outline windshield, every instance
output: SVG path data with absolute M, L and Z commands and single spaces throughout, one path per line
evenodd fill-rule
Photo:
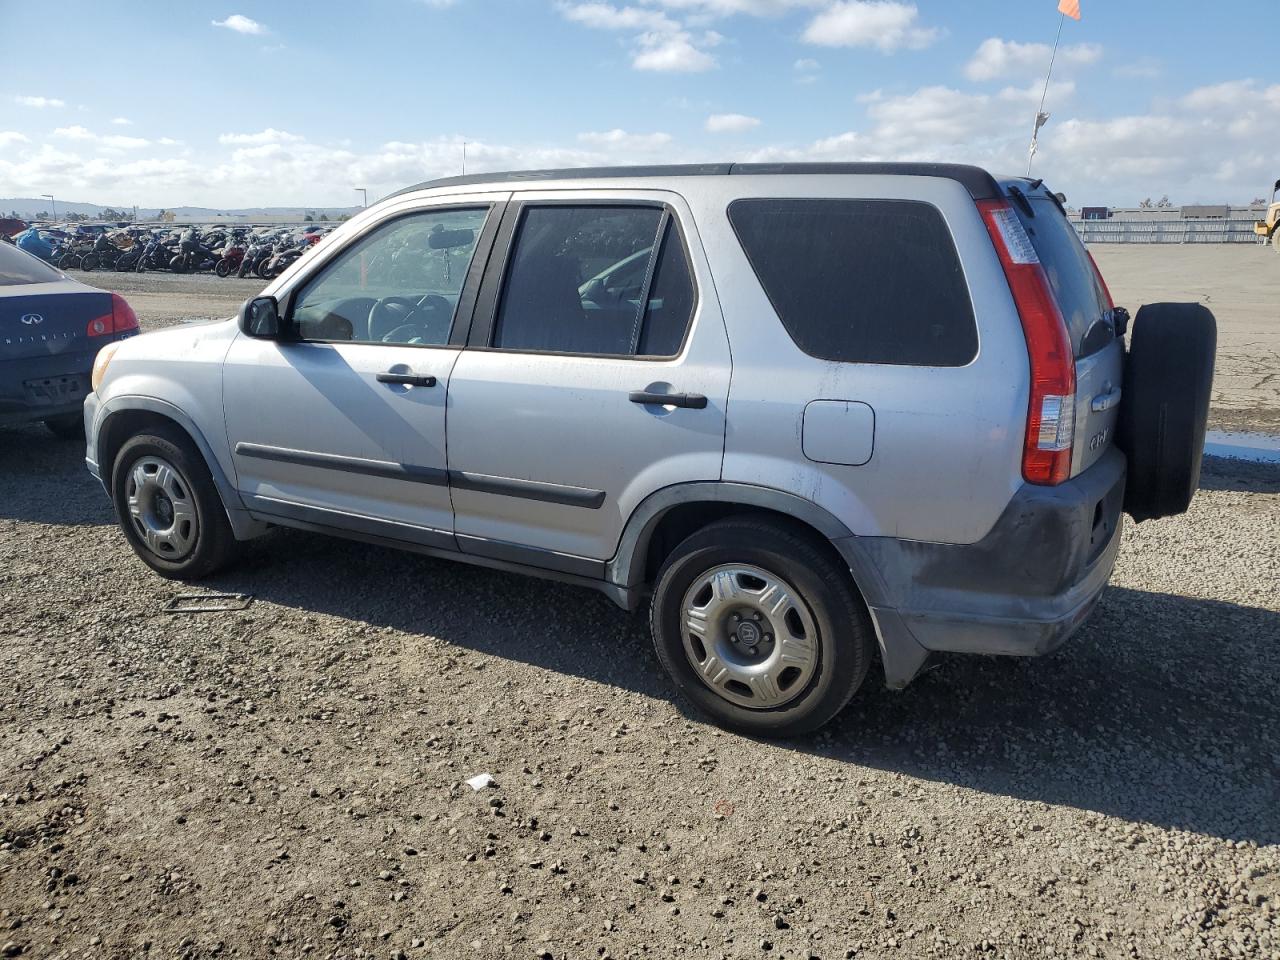
M 58 271 L 36 258 L 6 243 L 0 243 L 0 286 L 53 282 L 63 278 Z
M 1086 249 L 1073 227 L 1054 200 L 1044 196 L 1015 196 L 1013 207 L 1030 237 L 1046 274 L 1060 310 L 1066 322 L 1076 358 L 1082 358 L 1106 346 L 1115 337 L 1107 312 L 1109 308 Z

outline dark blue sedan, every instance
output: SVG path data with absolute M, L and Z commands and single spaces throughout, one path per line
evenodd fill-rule
M 7 243 L 0 245 L 0 427 L 42 420 L 56 436 L 68 438 L 83 436 L 82 405 L 89 391 L 93 363 L 101 346 L 139 333 L 137 317 L 123 297 L 77 282 L 49 265 Z

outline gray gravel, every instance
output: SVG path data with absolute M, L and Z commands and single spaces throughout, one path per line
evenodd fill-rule
M 824 736 L 768 743 L 717 731 L 672 700 L 642 623 L 588 591 L 285 530 L 253 543 L 240 569 L 199 586 L 256 595 L 245 612 L 173 616 L 160 607 L 190 589 L 155 577 L 129 553 L 77 448 L 35 428 L 0 432 L 0 956 L 183 957 L 892 957 L 1280 957 L 1280 645 L 1280 471 L 1209 460 L 1202 490 L 1188 516 L 1130 528 L 1113 585 L 1078 638 L 1049 659 L 951 658 L 900 694 L 869 685 Z M 485 771 L 497 785 L 475 792 L 462 781 Z
M 1278 728 L 1280 477 L 1211 474 L 1188 517 L 1131 528 L 1115 584 L 1082 634 L 1053 658 L 1031 661 L 955 657 L 900 694 L 868 687 L 825 737 L 771 744 L 723 733 L 682 712 L 651 655 L 642 623 L 586 591 L 283 530 L 253 544 L 243 568 L 205 586 L 257 594 L 246 612 L 173 617 L 160 606 L 186 589 L 152 576 L 127 551 L 75 448 L 32 429 L 0 433 L 0 937 L 31 956 L 176 956 L 237 955 L 559 957 L 954 956 L 975 951 L 1008 957 L 1280 957 L 1280 754 Z M 460 781 L 489 771 L 498 787 L 476 793 Z

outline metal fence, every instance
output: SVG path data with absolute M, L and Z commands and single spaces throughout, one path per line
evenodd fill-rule
M 1261 240 L 1253 231 L 1256 219 L 1209 219 L 1133 220 L 1109 219 L 1105 220 L 1076 220 L 1072 223 L 1083 240 L 1087 243 L 1257 243 Z

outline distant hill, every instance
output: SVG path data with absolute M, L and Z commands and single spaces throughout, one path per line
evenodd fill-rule
M 212 218 L 221 215 L 280 218 L 289 216 L 300 220 L 308 213 L 318 217 L 323 213 L 333 220 L 344 214 L 354 214 L 360 207 L 266 207 L 244 208 L 213 208 L 184 206 L 170 208 L 178 219 Z M 40 198 L 0 198 L 0 216 L 9 216 L 14 211 L 18 217 L 29 219 L 43 212 L 51 214 L 53 209 L 48 200 Z M 107 205 L 66 201 L 59 198 L 55 201 L 58 218 L 70 213 L 82 214 L 92 217 L 101 217 L 104 209 L 110 209 L 132 213 L 133 205 Z M 138 207 L 138 217 L 143 220 L 154 219 L 161 209 Z

